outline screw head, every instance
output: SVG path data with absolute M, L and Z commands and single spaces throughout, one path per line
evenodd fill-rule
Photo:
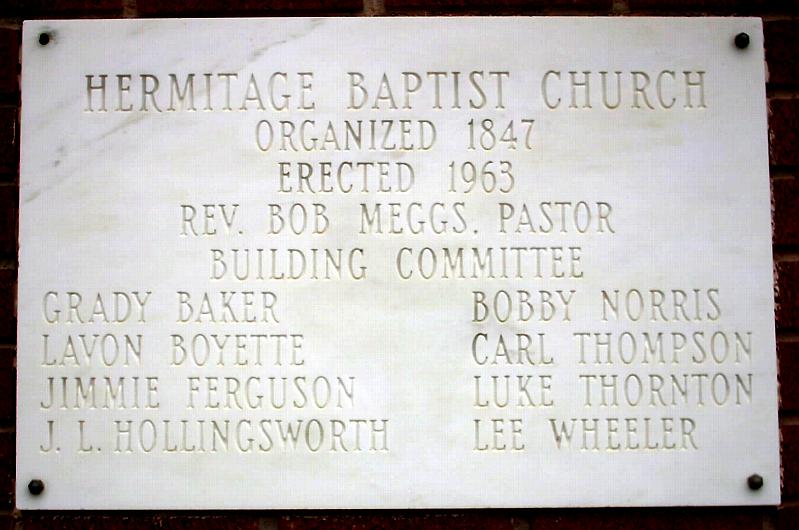
M 734 41 L 736 47 L 740 49 L 744 49 L 748 47 L 750 43 L 750 38 L 748 34 L 743 31 L 735 36 Z
M 753 474 L 748 477 L 747 481 L 748 487 L 752 490 L 757 490 L 761 489 L 764 483 L 763 477 L 758 474 Z
M 39 34 L 38 39 L 38 43 L 42 46 L 47 46 L 49 43 L 51 39 L 51 34 L 47 32 L 43 32 Z
M 38 479 L 34 479 L 29 482 L 28 487 L 29 492 L 33 495 L 36 496 L 40 495 L 44 490 L 45 488 L 44 482 Z

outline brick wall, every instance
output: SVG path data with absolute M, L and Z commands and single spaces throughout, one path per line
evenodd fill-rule
M 520 0 L 189 0 L 181 3 L 162 0 L 0 0 L 0 530 L 89 529 L 178 529 L 305 530 L 335 528 L 358 529 L 432 529 L 545 530 L 559 528 L 656 529 L 733 528 L 765 530 L 799 528 L 799 179 L 799 0 Z M 734 15 L 761 16 L 764 20 L 768 81 L 771 175 L 773 195 L 773 244 L 775 264 L 776 319 L 780 378 L 780 421 L 782 434 L 783 504 L 778 508 L 519 510 L 332 512 L 92 512 L 15 512 L 13 490 L 15 467 L 15 370 L 18 165 L 18 53 L 22 19 L 47 18 L 91 18 L 334 15 L 372 16 L 431 15 Z

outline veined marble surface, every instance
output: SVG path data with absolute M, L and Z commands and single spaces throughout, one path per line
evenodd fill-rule
M 780 480 L 766 109 L 761 21 L 747 18 L 450 18 L 27 21 L 23 36 L 18 333 L 17 507 L 28 509 L 475 508 L 481 507 L 777 504 Z M 34 478 L 46 484 L 40 496 L 27 491 Z M 749 47 L 736 48 L 733 37 L 745 31 Z M 752 475 L 763 477 L 762 489 L 747 486 Z

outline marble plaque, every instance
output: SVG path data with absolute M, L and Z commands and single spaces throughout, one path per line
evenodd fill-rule
M 474 18 L 28 21 L 24 26 L 22 79 L 16 504 L 22 509 L 435 508 L 777 504 L 780 481 L 765 82 L 761 21 L 751 18 Z M 735 46 L 740 33 L 749 35 L 748 46 Z

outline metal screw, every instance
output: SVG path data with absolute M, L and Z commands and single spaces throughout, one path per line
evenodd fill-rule
M 36 496 L 40 495 L 44 490 L 45 488 L 44 482 L 38 479 L 34 479 L 29 482 L 28 487 L 29 492 L 33 495 Z
M 51 35 L 47 32 L 41 32 L 38 37 L 38 41 L 41 46 L 45 46 L 48 45 L 51 39 Z
M 752 490 L 757 490 L 761 489 L 764 483 L 763 477 L 758 474 L 753 474 L 748 477 L 747 481 L 748 487 Z
M 750 42 L 750 38 L 748 34 L 743 32 L 736 35 L 734 41 L 736 47 L 740 49 L 744 49 L 748 47 Z

